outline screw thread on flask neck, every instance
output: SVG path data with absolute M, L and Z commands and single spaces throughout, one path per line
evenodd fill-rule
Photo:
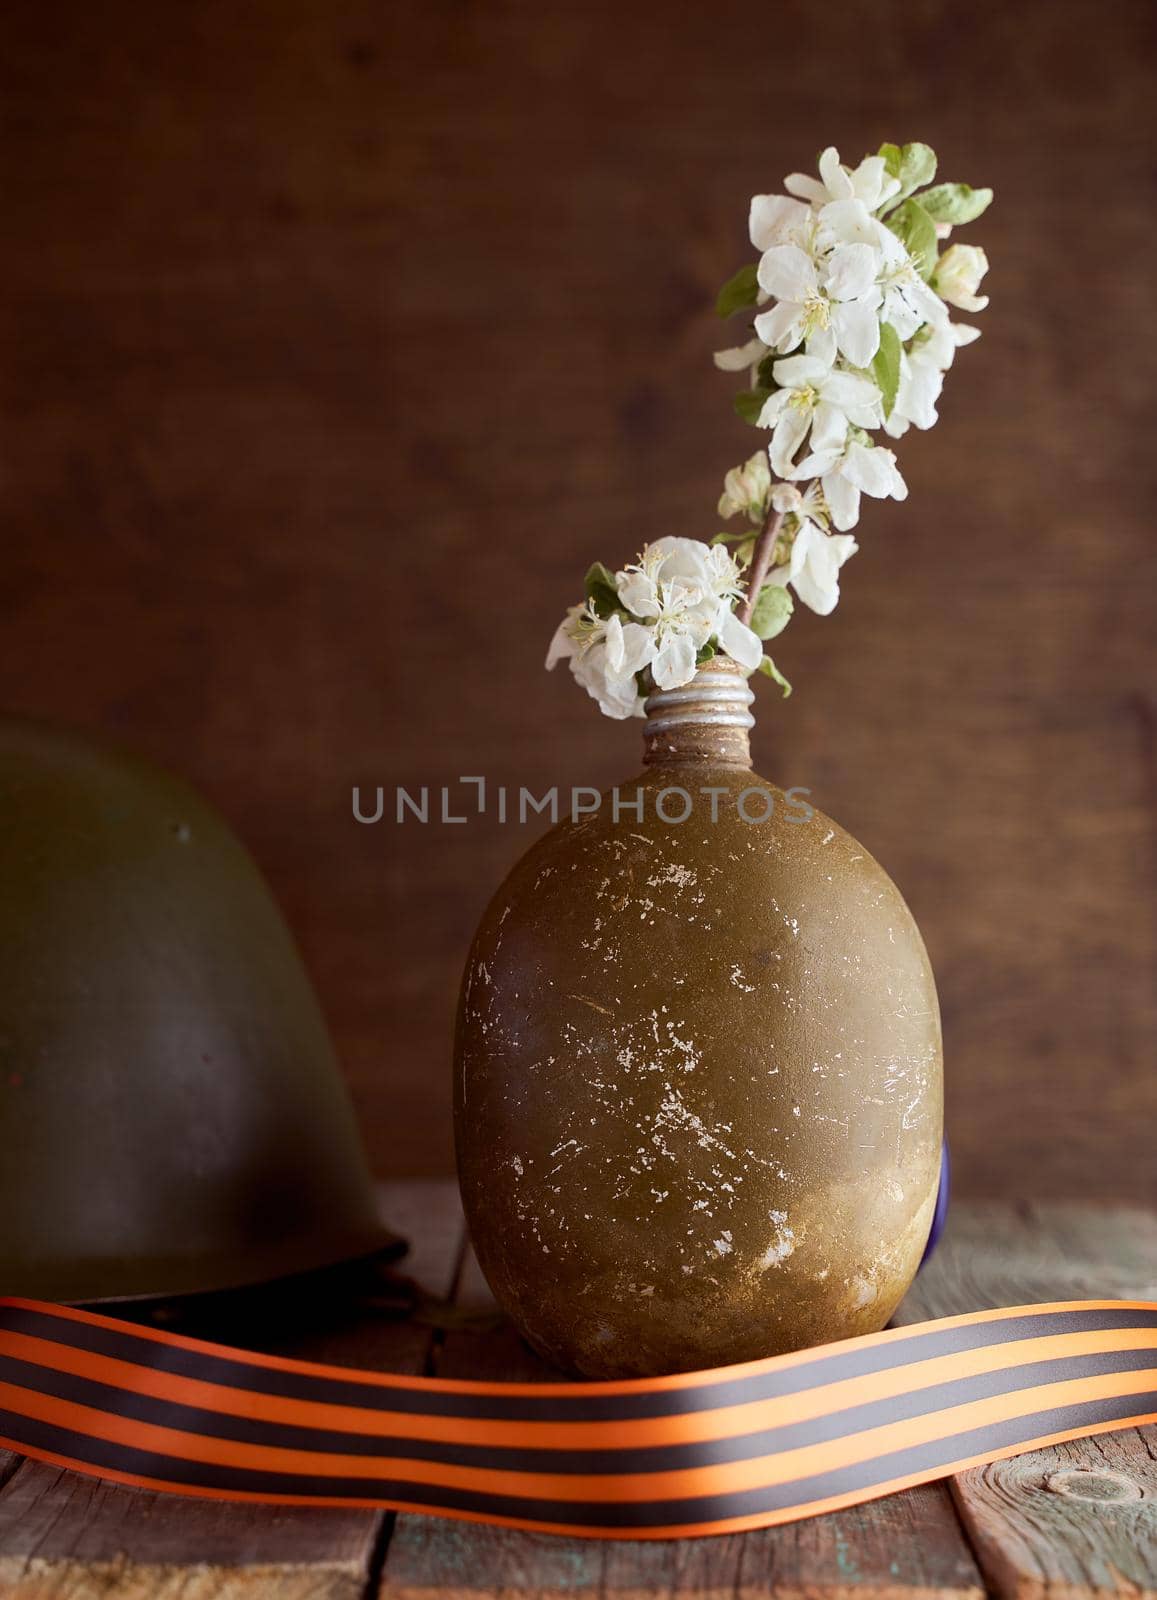
M 677 689 L 657 690 L 645 701 L 644 766 L 724 765 L 750 769 L 749 729 L 755 724 L 749 708 L 755 698 L 740 667 L 725 656 L 703 664 L 689 683 Z

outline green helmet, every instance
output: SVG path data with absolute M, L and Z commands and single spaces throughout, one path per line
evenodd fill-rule
M 377 1251 L 395 1241 L 379 1223 L 363 1148 L 316 1000 L 291 937 L 253 861 L 220 818 L 183 783 L 131 756 L 32 722 L 3 720 L 0 734 L 0 1293 L 72 1301 L 183 1294 L 255 1283 Z

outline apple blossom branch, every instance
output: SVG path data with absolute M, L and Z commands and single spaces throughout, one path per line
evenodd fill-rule
M 822 616 L 831 613 L 840 598 L 840 570 L 859 547 L 851 532 L 859 523 L 862 497 L 903 500 L 908 492 L 893 450 L 873 437 L 881 430 L 893 441 L 936 424 L 938 399 L 957 348 L 979 337 L 979 329 L 952 320 L 950 308 L 977 313 L 989 303 L 977 291 L 989 265 L 983 249 L 962 243 L 940 248 L 954 228 L 979 218 L 993 198 L 990 190 L 936 182 L 936 155 L 926 144 L 885 145 L 850 169 L 831 146 L 819 157 L 818 176 L 789 173 L 782 194 L 758 194 L 751 199 L 747 230 L 758 259 L 744 266 L 722 287 L 716 305 L 719 316 L 748 318 L 750 338 L 713 358 L 720 371 L 750 374 L 749 387 L 734 398 L 739 417 L 771 434 L 766 446 L 727 473 L 717 511 L 724 520 L 740 517 L 741 531 L 722 531 L 710 542 L 668 536 L 648 544 L 635 563 L 615 572 L 597 562 L 587 573 L 584 602 L 571 607 L 552 640 L 547 665 L 566 659 L 575 678 L 611 717 L 642 716 L 647 694 L 688 684 L 702 664 L 721 653 L 791 689 L 764 646 L 786 628 L 797 600 Z

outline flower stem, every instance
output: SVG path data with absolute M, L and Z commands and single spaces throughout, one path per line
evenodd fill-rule
M 744 598 L 736 609 L 736 615 L 742 623 L 749 624 L 757 600 L 772 562 L 784 514 L 776 512 L 770 505 L 754 548 L 748 573 Z
M 780 531 L 786 512 L 777 513 L 769 501 L 768 510 L 754 548 L 748 574 L 744 599 L 736 609 L 737 618 L 745 624 L 750 624 L 751 616 L 773 561 Z M 803 492 L 811 485 L 805 485 Z

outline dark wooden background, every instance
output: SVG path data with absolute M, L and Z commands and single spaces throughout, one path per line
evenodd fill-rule
M 951 1132 L 962 1187 L 1006 1195 L 1140 1195 L 1153 1185 L 1155 999 L 1153 378 L 1153 7 L 1144 0 L 710 4 L 304 0 L 18 4 L 4 26 L 0 640 L 6 705 L 109 731 L 195 778 L 237 823 L 271 876 L 306 946 L 379 1166 L 395 1173 L 449 1169 L 449 1034 L 457 977 L 477 913 L 530 834 L 510 826 L 363 828 L 351 819 L 351 785 L 442 784 L 465 772 L 512 784 L 607 783 L 636 769 L 638 729 L 605 723 L 566 677 L 540 671 L 546 640 L 593 557 L 619 565 L 659 533 L 710 536 L 722 471 L 755 448 L 709 358 L 721 335 L 709 308 L 718 282 L 746 258 L 746 201 L 833 140 L 847 156 L 914 137 L 936 146 L 944 175 L 996 186 L 997 205 L 968 235 L 990 251 L 992 306 L 950 380 L 939 429 L 901 443 L 909 502 L 867 506 L 838 614 L 796 619 L 777 653 L 797 693 L 762 702 L 757 767 L 813 794 L 880 857 L 907 894 L 930 945 L 944 1002 Z

